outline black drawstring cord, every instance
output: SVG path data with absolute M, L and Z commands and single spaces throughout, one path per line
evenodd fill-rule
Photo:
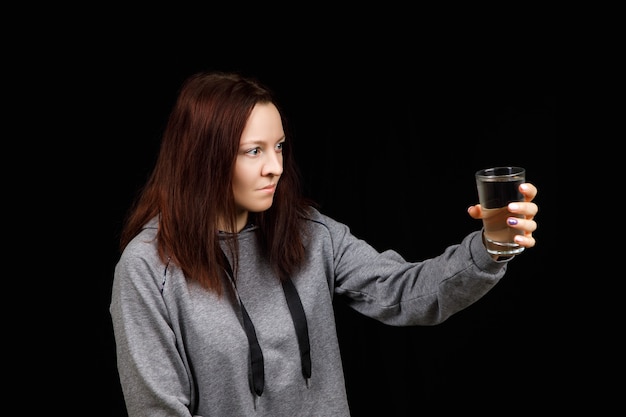
M 258 397 L 262 395 L 264 388 L 264 361 L 262 352 L 256 334 L 254 326 L 245 308 L 239 299 L 242 311 L 244 325 L 244 329 L 248 339 L 251 357 L 252 378 L 251 387 Z
M 243 325 L 248 341 L 249 345 L 251 360 L 251 368 L 252 372 L 250 386 L 251 384 L 251 390 L 258 396 L 262 395 L 264 388 L 264 360 L 261 348 L 257 338 L 255 328 L 249 316 L 237 291 L 232 268 L 229 261 L 224 252 L 222 252 L 223 257 L 227 270 L 226 272 L 234 288 L 242 311 Z
M 307 384 L 311 376 L 311 370 L 310 343 L 306 315 L 301 300 L 294 284 L 288 277 L 287 279 L 282 281 L 282 286 L 295 329 L 300 353 L 302 372 Z M 242 311 L 243 325 L 249 344 L 251 360 L 251 390 L 258 396 L 262 395 L 264 388 L 264 360 L 261 348 L 257 338 L 255 328 L 249 316 L 237 291 L 232 268 L 226 254 L 222 252 L 227 274 L 233 286 L 239 302 Z
M 311 366 L 310 347 L 308 330 L 308 326 L 305 313 L 301 301 L 294 284 L 290 279 L 286 279 L 282 283 L 286 299 L 291 314 L 295 329 L 299 346 L 301 361 L 302 372 L 304 377 L 307 381 L 307 384 L 311 376 Z

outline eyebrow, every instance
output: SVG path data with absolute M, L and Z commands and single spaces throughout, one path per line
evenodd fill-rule
M 240 146 L 246 146 L 264 144 L 268 142 L 272 143 L 271 142 L 270 140 L 249 140 L 251 141 L 242 142 L 241 141 Z M 277 140 L 274 142 L 277 143 L 286 140 L 286 135 L 284 135 Z

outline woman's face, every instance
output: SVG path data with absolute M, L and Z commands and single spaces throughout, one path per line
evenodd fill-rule
M 241 137 L 233 177 L 233 191 L 238 213 L 238 218 L 247 217 L 248 212 L 262 212 L 271 207 L 278 182 L 283 170 L 283 159 L 282 150 L 285 136 L 280 115 L 277 108 L 271 103 L 255 104 Z

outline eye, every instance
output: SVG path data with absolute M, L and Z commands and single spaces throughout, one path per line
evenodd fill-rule
M 260 148 L 258 147 L 254 148 L 253 148 L 245 152 L 248 155 L 256 156 L 257 155 L 260 153 Z
M 285 143 L 286 142 L 281 142 L 276 145 L 276 150 L 280 152 L 284 149 Z

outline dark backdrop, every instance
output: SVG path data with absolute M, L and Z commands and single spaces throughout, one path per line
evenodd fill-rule
M 104 181 L 99 198 L 107 213 L 101 226 L 106 249 L 99 285 L 100 343 L 105 387 L 101 393 L 106 415 L 125 416 L 115 364 L 114 345 L 108 309 L 113 271 L 118 256 L 117 239 L 124 213 L 152 167 L 158 147 L 160 133 L 182 80 L 199 69 L 237 70 L 259 78 L 277 92 L 288 117 L 307 192 L 320 203 L 322 211 L 349 225 L 356 235 L 367 240 L 379 250 L 394 249 L 411 261 L 435 256 L 481 225 L 466 214 L 466 208 L 477 201 L 473 174 L 477 169 L 492 165 L 511 164 L 527 167 L 527 180 L 539 186 L 537 246 L 514 259 L 504 280 L 481 300 L 437 327 L 392 328 L 355 314 L 337 301 L 336 312 L 349 398 L 354 417 L 369 415 L 400 416 L 418 415 L 425 411 L 493 411 L 508 415 L 511 410 L 533 409 L 543 402 L 553 381 L 550 363 L 556 358 L 551 335 L 559 324 L 551 309 L 558 279 L 547 272 L 555 229 L 554 213 L 556 194 L 553 156 L 556 152 L 555 96 L 549 62 L 518 45 L 503 56 L 500 49 L 453 48 L 406 50 L 349 51 L 328 55 L 321 50 L 295 56 L 286 48 L 280 54 L 266 55 L 261 51 L 232 53 L 208 48 L 187 53 L 172 47 L 152 51 L 126 44 L 121 53 L 109 52 L 103 60 L 101 75 L 93 92 L 107 98 L 100 114 L 98 152 L 104 161 Z

